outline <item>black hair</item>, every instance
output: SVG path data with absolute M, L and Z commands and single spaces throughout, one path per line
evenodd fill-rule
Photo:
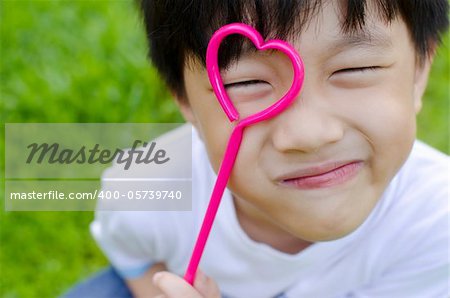
M 149 57 L 171 90 L 182 97 L 185 95 L 183 69 L 188 58 L 195 58 L 205 65 L 206 48 L 212 33 L 223 25 L 233 22 L 242 22 L 253 26 L 261 33 L 264 38 L 288 38 L 301 29 L 321 7 L 323 0 L 138 0 L 142 12 L 149 45 Z M 376 4 L 380 16 L 388 22 L 400 15 L 407 25 L 419 57 L 424 58 L 433 50 L 441 35 L 448 27 L 448 13 L 449 5 L 448 0 L 373 0 Z M 342 30 L 347 32 L 363 29 L 368 1 L 364 0 L 343 0 L 341 6 L 343 10 Z M 226 39 L 221 46 L 220 67 L 225 67 L 238 58 L 244 42 L 243 38 L 233 35 Z

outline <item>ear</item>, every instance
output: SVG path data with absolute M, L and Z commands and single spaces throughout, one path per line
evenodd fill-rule
M 422 98 L 426 89 L 427 84 L 430 71 L 434 56 L 434 53 L 426 57 L 421 61 L 417 61 L 416 64 L 414 82 L 414 94 L 413 92 L 414 105 L 416 113 L 419 113 L 422 107 Z
M 190 105 L 187 96 L 181 96 L 177 94 L 174 92 L 172 92 L 172 96 L 176 99 L 176 103 L 179 108 L 180 111 L 185 120 L 190 123 L 194 126 L 198 125 L 197 124 L 196 118 Z

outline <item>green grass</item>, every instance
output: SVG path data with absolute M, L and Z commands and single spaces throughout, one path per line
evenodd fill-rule
M 146 57 L 145 37 L 132 1 L 0 1 L 0 59 L 0 102 L 2 122 L 182 122 L 181 117 L 153 68 L 149 67 Z M 107 261 L 89 235 L 88 226 L 93 216 L 92 212 L 2 212 L 0 214 L 1 231 L 0 238 L 1 251 L 0 258 L 0 297 L 55 297 L 78 280 L 106 265 Z M 448 154 L 449 78 L 449 56 L 447 47 L 441 47 L 433 68 L 429 87 L 424 100 L 424 109 L 419 118 L 419 137 Z M 4 153 L 3 128 L 0 147 Z M 0 190 L 3 201 L 4 180 Z M 4 171 L 4 161 L 2 156 L 1 166 Z M 448 35 L 445 39 L 447 46 L 449 41 Z
M 444 37 L 443 44 L 438 50 L 432 69 L 428 83 L 427 89 L 423 99 L 423 107 L 418 117 L 418 138 L 449 154 L 450 150 L 449 124 L 450 106 L 450 37 L 448 32 Z
M 130 1 L 2 1 L 0 19 L 1 49 L 1 98 L 0 102 L 2 122 L 181 122 L 182 119 L 168 93 L 146 59 L 147 45 L 136 10 Z M 90 236 L 88 227 L 93 217 L 93 212 L 2 212 L 0 216 L 1 227 L 0 242 L 1 247 L 0 262 L 0 297 L 55 297 L 77 281 L 96 271 L 108 263 Z M 2 127 L 1 152 L 4 152 L 3 136 L 4 132 Z M 3 202 L 4 186 L 2 182 L 1 195 Z

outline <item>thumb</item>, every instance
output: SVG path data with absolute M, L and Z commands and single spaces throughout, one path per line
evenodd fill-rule
M 194 284 L 194 288 L 203 296 L 201 297 L 210 298 L 220 298 L 221 296 L 220 291 L 215 281 L 211 278 L 204 274 L 204 272 L 199 269 L 198 269 L 195 277 Z

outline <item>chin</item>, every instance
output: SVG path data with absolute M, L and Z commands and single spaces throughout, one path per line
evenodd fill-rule
M 344 237 L 350 234 L 357 229 L 358 226 L 355 227 L 351 229 L 344 229 L 330 233 L 322 233 L 322 235 L 320 235 L 316 241 L 316 242 L 321 241 L 325 242 L 326 241 L 333 241 Z
M 328 217 L 327 219 L 318 221 L 314 223 L 309 223 L 306 229 L 304 224 L 302 227 L 293 228 L 296 230 L 295 236 L 304 240 L 312 242 L 323 242 L 336 240 L 344 237 L 350 234 L 359 228 L 368 216 L 353 217 L 351 218 L 348 217 L 343 220 L 339 220 L 335 218 Z
M 309 231 L 306 233 L 299 233 L 296 237 L 300 238 L 306 241 L 313 242 L 322 242 L 333 241 L 344 237 L 354 231 L 355 230 L 346 230 L 344 231 L 335 232 L 323 231 Z

